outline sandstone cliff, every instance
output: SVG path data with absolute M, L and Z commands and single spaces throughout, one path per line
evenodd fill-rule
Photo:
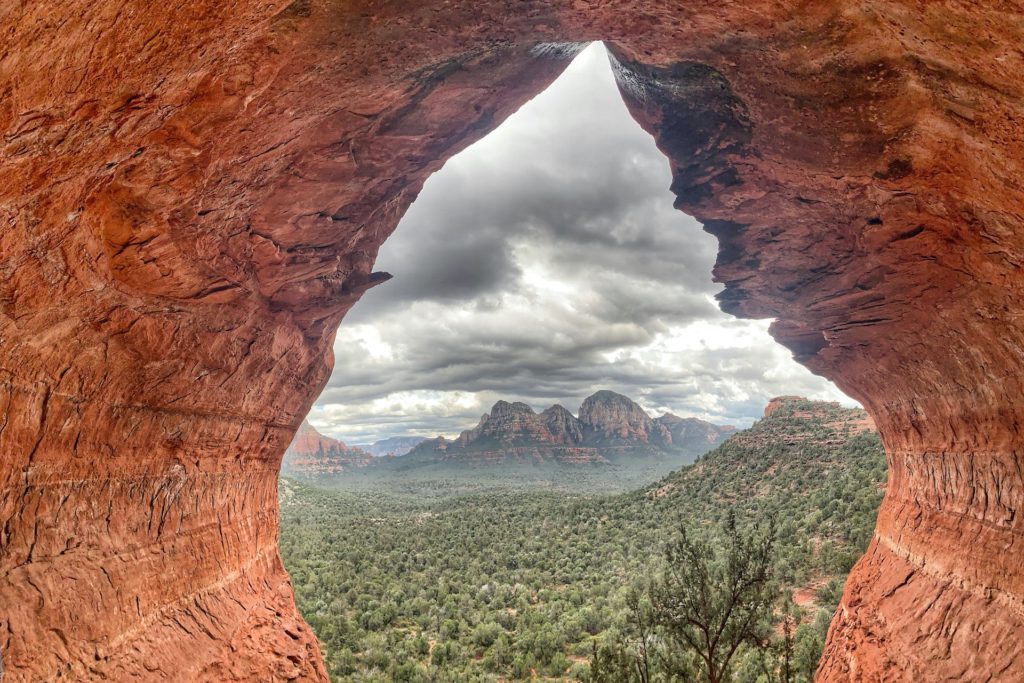
M 454 442 L 442 438 L 425 442 L 414 449 L 407 456 L 411 462 L 433 461 L 474 466 L 500 465 L 512 462 L 537 464 L 552 463 L 578 465 L 598 465 L 638 458 L 663 458 L 677 466 L 687 463 L 718 444 L 735 430 L 731 427 L 721 427 L 693 418 L 684 419 L 668 414 L 654 420 L 634 401 L 618 393 L 602 390 L 585 399 L 579 410 L 578 418 L 560 405 L 554 405 L 538 414 L 526 403 L 497 401 L 489 414 L 483 415 L 475 428 L 462 432 Z M 674 432 L 680 437 L 678 442 L 673 441 Z
M 374 461 L 374 456 L 357 447 L 349 447 L 344 443 L 320 434 L 314 427 L 304 420 L 301 424 L 283 456 L 281 469 L 283 473 L 300 475 L 310 477 L 337 475 L 350 470 L 366 467 Z
M 282 453 L 330 373 L 333 330 L 363 291 L 388 277 L 372 271 L 375 254 L 432 171 L 494 126 L 558 75 L 575 41 L 607 40 L 627 105 L 670 159 L 677 206 L 697 217 L 721 242 L 714 278 L 725 285 L 720 304 L 735 315 L 776 319 L 770 331 L 802 363 L 833 380 L 874 416 L 888 452 L 890 481 L 871 548 L 850 577 L 820 668 L 822 681 L 1023 680 L 1024 657 L 1016 639 L 1024 626 L 1024 569 L 1014 548 L 1024 529 L 1022 477 L 1024 262 L 1024 90 L 1022 4 L 943 1 L 680 3 L 667 0 L 369 3 L 324 0 L 155 3 L 68 0 L 60 3 L 8 3 L 0 13 L 0 438 L 0 645 L 8 680 L 324 680 L 316 643 L 295 613 L 289 582 L 278 560 L 276 479 Z
M 586 443 L 627 446 L 639 442 L 656 447 L 667 447 L 672 445 L 671 434 L 667 428 L 653 421 L 642 408 L 630 399 L 610 391 L 602 390 L 585 399 L 579 410 L 579 419 L 585 430 Z

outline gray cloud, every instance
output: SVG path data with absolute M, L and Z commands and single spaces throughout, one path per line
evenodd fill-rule
M 710 281 L 717 244 L 693 219 L 672 209 L 669 166 L 648 135 L 633 122 L 620 99 L 599 45 L 582 54 L 562 78 L 483 140 L 452 159 L 430 179 L 393 236 L 382 248 L 376 268 L 394 273 L 394 279 L 370 291 L 348 316 L 337 335 L 335 372 L 310 417 L 322 429 L 353 442 L 402 434 L 454 433 L 470 425 L 495 399 L 523 400 L 540 409 L 556 401 L 573 410 L 596 388 L 612 388 L 638 399 L 646 408 L 743 424 L 757 418 L 768 398 L 781 392 L 841 398 L 837 389 L 799 366 L 766 334 L 766 323 L 736 320 L 718 311 L 711 296 L 720 289 Z

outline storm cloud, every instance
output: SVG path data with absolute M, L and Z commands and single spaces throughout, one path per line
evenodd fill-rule
M 619 95 L 602 46 L 596 44 L 581 53 L 556 82 L 484 139 L 453 158 L 428 183 L 378 257 L 377 269 L 394 273 L 394 279 L 368 292 L 342 323 L 335 346 L 336 369 L 309 418 L 321 430 L 353 443 L 400 435 L 454 433 L 471 425 L 499 398 L 525 401 L 539 409 L 558 401 L 573 411 L 596 389 L 611 388 L 635 398 L 652 413 L 667 411 L 745 426 L 758 417 L 771 395 L 794 393 L 852 403 L 828 382 L 800 367 L 767 333 L 768 321 L 741 321 L 719 311 L 712 296 L 720 289 L 710 278 L 718 243 L 693 219 L 673 209 L 668 162 L 629 115 Z

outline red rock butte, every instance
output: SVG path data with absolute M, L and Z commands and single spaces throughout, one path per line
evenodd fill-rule
M 330 374 L 333 331 L 362 292 L 387 276 L 371 272 L 376 253 L 431 173 L 554 80 L 579 41 L 604 40 L 615 58 L 620 89 L 637 122 L 652 134 L 670 161 L 678 207 L 698 218 L 721 242 L 714 278 L 726 285 L 721 306 L 740 317 L 775 317 L 772 333 L 798 360 L 862 401 L 876 421 L 888 452 L 890 480 L 873 541 L 849 578 L 818 672 L 819 681 L 1024 680 L 1023 514 L 1024 336 L 1024 6 L 1018 2 L 669 2 L 665 0 L 490 1 L 240 0 L 234 2 L 59 1 L 5 4 L 0 11 L 0 567 L 0 647 L 7 683 L 44 680 L 325 681 L 315 637 L 299 616 L 277 550 L 276 477 L 283 450 Z

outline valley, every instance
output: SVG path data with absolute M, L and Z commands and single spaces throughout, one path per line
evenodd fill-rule
M 529 480 L 501 477 L 516 468 L 466 467 L 460 480 L 437 477 L 363 480 L 363 486 L 318 486 L 287 477 L 280 482 L 281 553 L 292 580 L 300 610 L 320 641 L 332 681 L 419 681 L 588 680 L 594 647 L 615 647 L 629 630 L 627 594 L 643 586 L 662 564 L 664 541 L 681 524 L 705 534 L 732 508 L 745 525 L 774 516 L 779 523 L 775 569 L 781 598 L 777 610 L 795 614 L 794 681 L 810 681 L 847 574 L 870 540 L 886 479 L 885 459 L 877 433 L 864 411 L 784 396 L 769 403 L 762 420 L 732 436 L 693 462 L 626 492 L 610 493 L 605 482 L 570 476 L 565 466 L 556 470 L 568 477 L 557 486 L 539 487 Z M 754 683 L 760 673 L 754 652 L 745 652 L 736 670 L 735 681 Z

